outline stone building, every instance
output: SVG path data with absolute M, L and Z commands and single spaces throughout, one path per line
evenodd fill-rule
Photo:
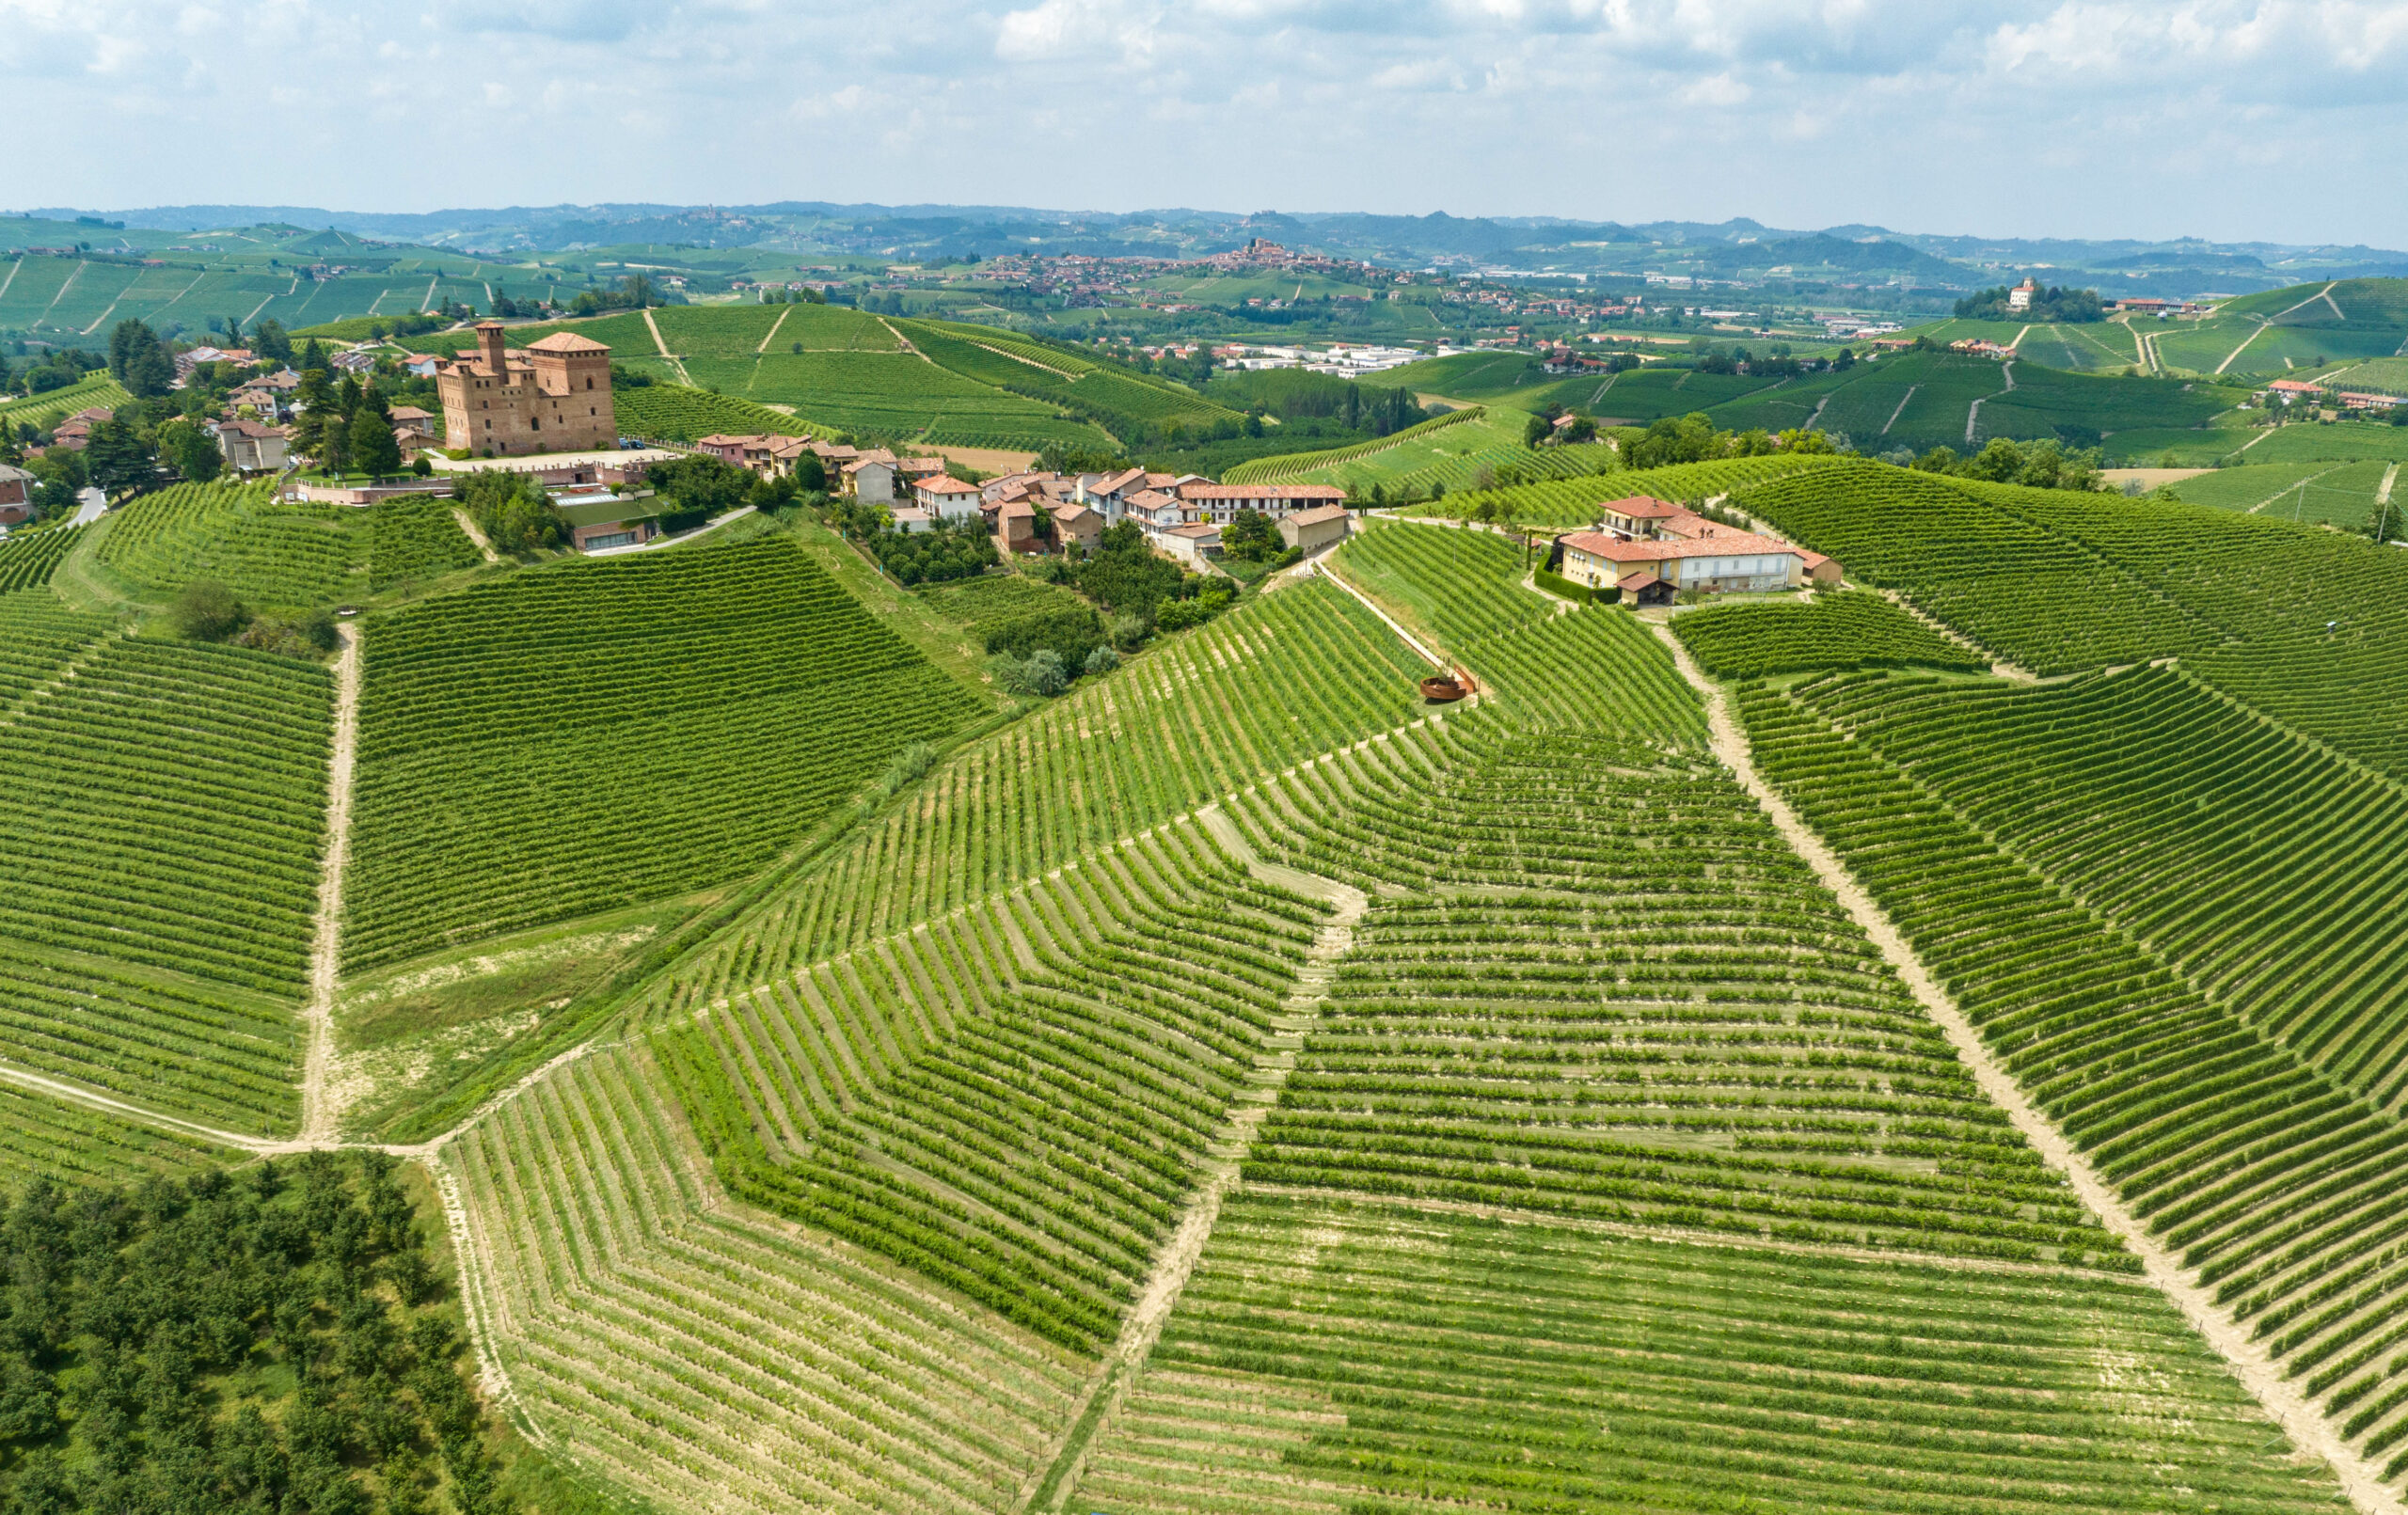
M 476 326 L 479 345 L 445 365 L 437 376 L 449 449 L 466 448 L 478 457 L 614 449 L 617 436 L 607 345 L 572 333 L 556 333 L 520 350 L 505 348 L 501 324 L 488 321 Z

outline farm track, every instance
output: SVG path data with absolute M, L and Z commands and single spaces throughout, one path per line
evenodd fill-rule
M 756 355 L 765 355 L 768 351 L 769 344 L 774 339 L 794 308 L 791 304 L 783 308 L 778 317 L 756 349 Z
M 2020 683 L 2036 684 L 2039 676 L 2031 671 L 2014 663 L 1977 642 L 1963 633 L 1933 617 L 1905 598 L 1898 591 L 1879 588 L 1877 592 L 1935 633 L 1989 660 L 1995 672 L 2000 676 Z
M 682 384 L 692 387 L 692 382 L 681 359 L 670 350 L 653 314 L 651 308 L 647 307 L 643 312 L 645 324 L 655 341 L 659 356 L 674 368 Z
M 1919 384 L 1911 384 L 1882 428 L 1880 434 L 1887 436 L 1919 388 Z
M 334 1139 L 342 1111 L 329 1097 L 336 1065 L 332 1015 L 340 976 L 344 874 L 350 851 L 350 823 L 357 741 L 362 626 L 356 624 L 340 629 L 343 647 L 335 664 L 336 692 L 333 737 L 329 754 L 326 819 L 326 849 L 323 864 L 309 975 L 309 995 L 303 1014 L 308 1041 L 301 1089 L 303 1140 L 322 1143 Z
M 454 507 L 452 514 L 463 531 L 478 549 L 487 563 L 499 563 L 500 558 L 489 541 L 465 508 Z
M 2003 365 L 2004 388 L 1995 395 L 1975 399 L 1969 406 L 1965 436 L 1966 443 L 1969 448 L 1976 444 L 1978 415 L 1983 402 L 1989 398 L 1997 398 L 2013 392 L 2015 386 L 2013 374 L 2013 363 L 2011 360 Z
M 2286 1381 L 2263 1345 L 2215 1301 L 2214 1293 L 2185 1277 L 2178 1256 L 2154 1239 L 2081 1152 L 2036 1108 L 1888 917 L 1829 846 L 1754 767 L 1748 736 L 1735 718 L 1724 688 L 1703 675 L 1666 624 L 1652 628 L 1671 652 L 1682 674 L 1706 702 L 1712 750 L 1771 819 L 1776 829 L 1867 936 L 1947 1036 L 1977 1083 L 2049 1165 L 2061 1172 L 2091 1212 L 2142 1261 L 2145 1274 L 2226 1361 L 2250 1394 L 2298 1446 L 2322 1458 L 2331 1466 L 2353 1507 L 2368 1515 L 2408 1515 L 2408 1505 L 2380 1478 L 2380 1466 L 2348 1445 L 2298 1385 Z

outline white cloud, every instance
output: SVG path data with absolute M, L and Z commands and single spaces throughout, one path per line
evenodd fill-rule
M 2408 132 L 2408 5 L 2399 0 L 0 0 L 17 119 L 77 121 L 39 151 L 0 155 L 0 206 L 80 203 L 91 209 L 206 200 L 393 208 L 617 199 L 736 203 L 790 197 L 1132 207 L 1168 204 L 1718 219 L 1739 213 L 1795 228 L 1863 220 L 1927 229 L 2083 234 L 2172 232 L 2408 245 L 2408 202 L 2361 188 L 2398 181 L 2394 145 Z M 189 152 L 239 124 L 278 141 L 278 154 Z M 497 150 L 483 88 L 535 118 Z M 2050 165 L 2045 195 L 2027 182 L 2036 155 Z M 1565 174 L 1566 159 L 1610 172 Z

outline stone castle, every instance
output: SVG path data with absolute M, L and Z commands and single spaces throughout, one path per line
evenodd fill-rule
M 479 457 L 612 449 L 617 439 L 608 346 L 568 332 L 556 333 L 520 350 L 505 348 L 501 323 L 487 321 L 476 325 L 479 345 L 443 366 L 436 377 L 445 415 L 445 445 L 467 449 Z

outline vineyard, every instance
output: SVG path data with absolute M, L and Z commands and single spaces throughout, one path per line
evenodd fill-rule
M 47 585 L 59 564 L 80 539 L 84 528 L 53 526 L 39 531 L 16 534 L 0 545 L 0 594 Z
M 405 497 L 386 500 L 369 509 L 368 544 L 371 589 L 381 592 L 394 586 L 477 564 L 483 557 L 459 524 L 452 502 L 446 498 Z
M 1771 480 L 1798 474 L 1834 461 L 1828 455 L 1772 456 L 1725 459 L 1644 469 L 1619 470 L 1483 491 L 1458 492 L 1407 509 L 1410 515 L 1467 519 L 1493 518 L 1543 529 L 1572 529 L 1594 526 L 1599 518 L 1595 506 L 1605 501 L 1641 496 L 1676 501 L 1706 499 Z
M 944 323 L 903 321 L 897 324 L 916 348 L 943 368 L 978 382 L 1057 404 L 1126 438 L 1176 423 L 1191 427 L 1240 419 L 1240 414 L 1186 389 L 987 328 Z
M 183 584 L 198 579 L 215 579 L 252 606 L 301 608 L 354 597 L 367 588 L 360 512 L 338 506 L 277 502 L 271 484 L 180 483 L 131 502 L 112 520 L 97 550 L 98 560 L 145 599 L 164 603 Z
M 887 437 L 915 438 L 942 432 L 963 437 L 1045 438 L 1101 445 L 1106 436 L 1083 419 L 1062 420 L 1062 406 L 1008 392 L 952 371 L 915 353 L 847 351 L 783 351 L 755 357 L 690 359 L 684 366 L 696 383 L 753 402 L 784 402 L 819 424 Z M 954 445 L 1004 445 L 962 441 Z
M 626 435 L 651 441 L 690 443 L 700 437 L 714 434 L 806 434 L 815 431 L 809 421 L 748 401 L 684 386 L 661 383 L 640 387 L 617 389 L 613 396 L 618 430 Z
M 705 1146 L 732 1192 L 905 1264 L 1046 1338 L 1088 1353 L 1110 1341 L 1259 1057 L 1321 917 L 1316 906 L 1247 881 L 1194 825 L 1160 829 L 1133 847 L 1094 855 L 1052 880 L 933 921 L 926 929 L 771 982 L 699 1019 L 680 1016 L 656 1043 Z
M 2342 1512 L 2408 1483 L 2408 958 L 2396 907 L 2408 879 L 2408 555 L 2264 511 L 1990 485 L 1851 459 L 1766 457 L 1588 475 L 1606 450 L 1513 448 L 1569 476 L 1368 518 L 1338 552 L 1041 700 L 976 684 L 978 658 L 1102 633 L 1085 599 L 1016 573 L 905 590 L 813 523 L 772 518 L 666 552 L 486 565 L 442 499 L 323 513 L 237 484 L 163 489 L 93 527 L 0 545 L 0 1177 L 134 1184 L 256 1160 L 230 1135 L 373 1128 L 430 1172 L 450 1212 L 483 1393 L 577 1481 L 664 1515 L 745 1511 L 1769 1510 Z M 825 306 L 727 306 L 655 311 L 679 359 L 732 394 L 659 384 L 619 395 L 690 431 L 800 428 L 734 394 L 778 383 L 927 429 L 1065 412 L 1161 427 L 1201 399 L 1006 331 L 877 318 Z M 1544 546 L 1454 516 L 1587 525 L 1601 500 L 1731 497 L 1873 587 L 1642 613 L 1537 589 Z M 170 639 L 164 619 L 80 613 L 45 585 L 78 541 L 70 576 L 156 603 L 200 576 L 269 610 L 358 602 L 356 756 L 345 787 L 336 666 Z M 1460 414 L 1339 466 L 1471 469 L 1497 410 Z M 333 1022 L 374 1003 L 395 1072 L 318 1035 L 334 955 Z M 1948 392 L 2002 366 L 1881 361 Z M 1433 659 L 1469 674 L 1472 699 L 1425 702 Z M 2299 1412 L 2348 1445 L 2338 1481 Z M 1798 398 L 1703 373 L 1748 405 Z M 1504 357 L 1452 364 L 1505 385 Z
M 1248 602 L 1202 627 L 1168 639 L 1103 680 L 1085 682 L 1069 694 L 939 766 L 894 810 L 770 898 L 654 990 L 658 1006 L 672 1013 L 696 1007 L 987 897 L 1258 780 L 1261 775 L 1415 720 L 1422 712 L 1415 682 L 1429 670 L 1352 598 L 1327 585 L 1313 581 Z
M 90 619 L 26 609 L 6 616 L 7 677 L 17 686 L 0 732 L 0 763 L 10 776 L 11 805 L 0 832 L 0 876 L 10 896 L 0 964 L 0 1059 L 23 1066 L 248 1129 L 281 1128 L 295 1113 L 293 1003 L 301 997 L 321 847 L 330 709 L 329 676 L 315 665 L 237 650 L 128 640 Z
M 2225 639 L 2218 628 L 2166 595 L 2156 592 L 2113 560 L 2036 522 L 1988 505 L 1955 481 L 1852 460 L 1757 486 L 1743 493 L 1737 503 L 1798 543 L 1844 561 L 1852 580 L 1899 592 L 1926 613 L 1959 629 L 1982 646 L 2040 674 L 2048 674 L 2206 649 Z
M 481 1301 L 519 1402 L 589 1470 L 669 1509 L 783 1511 L 833 1501 L 890 1511 L 1003 1511 L 1069 1416 L 1085 1367 L 1072 1354 L 870 1252 L 727 1203 L 673 1105 L 662 1106 L 668 1077 L 640 1046 L 604 1049 L 573 1064 L 478 1125 L 448 1152 L 490 1281 Z
M 1812 603 L 1720 606 L 1691 610 L 1673 618 L 1674 630 L 1703 670 L 1719 679 L 1748 679 L 1816 669 L 1863 667 L 1921 667 L 1987 673 L 1990 662 L 1934 631 L 1878 595 L 1861 592 L 1819 593 Z
M 1450 411 L 1373 441 L 1336 449 L 1280 455 L 1242 464 L 1227 472 L 1228 483 L 1276 483 L 1303 481 L 1304 476 L 1422 439 L 1448 429 L 1481 419 L 1486 411 L 1476 405 Z
M 2177 1313 L 2147 1286 L 2092 1276 L 1935 1269 L 1918 1262 L 1768 1252 L 1600 1234 L 1561 1223 L 1408 1210 L 1355 1200 L 1248 1192 L 1229 1205 L 1132 1400 L 1101 1439 L 1070 1509 L 1117 1511 L 1547 1509 L 1999 1511 L 2206 1508 L 2338 1512 L 2349 1507 L 2316 1469 L 2302 1466 Z
M 866 612 L 792 544 L 772 540 L 559 566 L 491 581 L 377 617 L 365 635 L 358 787 L 344 953 L 351 972 L 483 935 L 711 888 L 760 870 L 882 768 L 893 751 L 914 740 L 943 740 L 972 713 L 966 695 Z
M 2396 1350 L 2408 1334 L 2397 1253 L 2397 1167 L 2408 1155 L 2408 1133 L 2357 1091 L 2387 1084 L 2390 1002 L 2361 967 L 2371 945 L 2344 895 L 2364 884 L 2365 864 L 2342 859 L 2306 901 L 2282 900 L 2272 923 L 2186 890 L 2177 898 L 2167 872 L 2213 845 L 2209 778 L 2184 765 L 2194 742 L 2250 740 L 2252 720 L 2208 697 L 2184 718 L 2178 675 L 2081 682 L 2049 697 L 2123 702 L 2147 718 L 2147 751 L 2178 765 L 2143 784 L 2072 853 L 2036 822 L 2057 797 L 2033 791 L 1985 797 L 1982 757 L 1960 743 L 1974 718 L 2026 713 L 1996 707 L 1988 692 L 1925 703 L 1911 684 L 1861 674 L 1837 677 L 1744 701 L 1757 759 L 1887 908 L 2009 1068 L 2148 1226 L 2390 1481 L 2408 1474 L 2408 1363 Z M 2135 782 L 2085 776 L 2083 792 L 2096 802 Z M 2200 970 L 2248 999 L 2209 996 Z M 1894 741 L 1880 709 L 1904 696 Z M 2238 882 L 2249 865 L 2226 858 L 2219 877 Z M 1997 839 L 1979 829 L 1991 816 L 2015 823 Z
M 13 434 L 17 428 L 27 425 L 45 433 L 64 418 L 87 408 L 115 409 L 132 397 L 108 372 L 98 372 L 69 385 L 36 395 L 0 401 L 0 423 Z

